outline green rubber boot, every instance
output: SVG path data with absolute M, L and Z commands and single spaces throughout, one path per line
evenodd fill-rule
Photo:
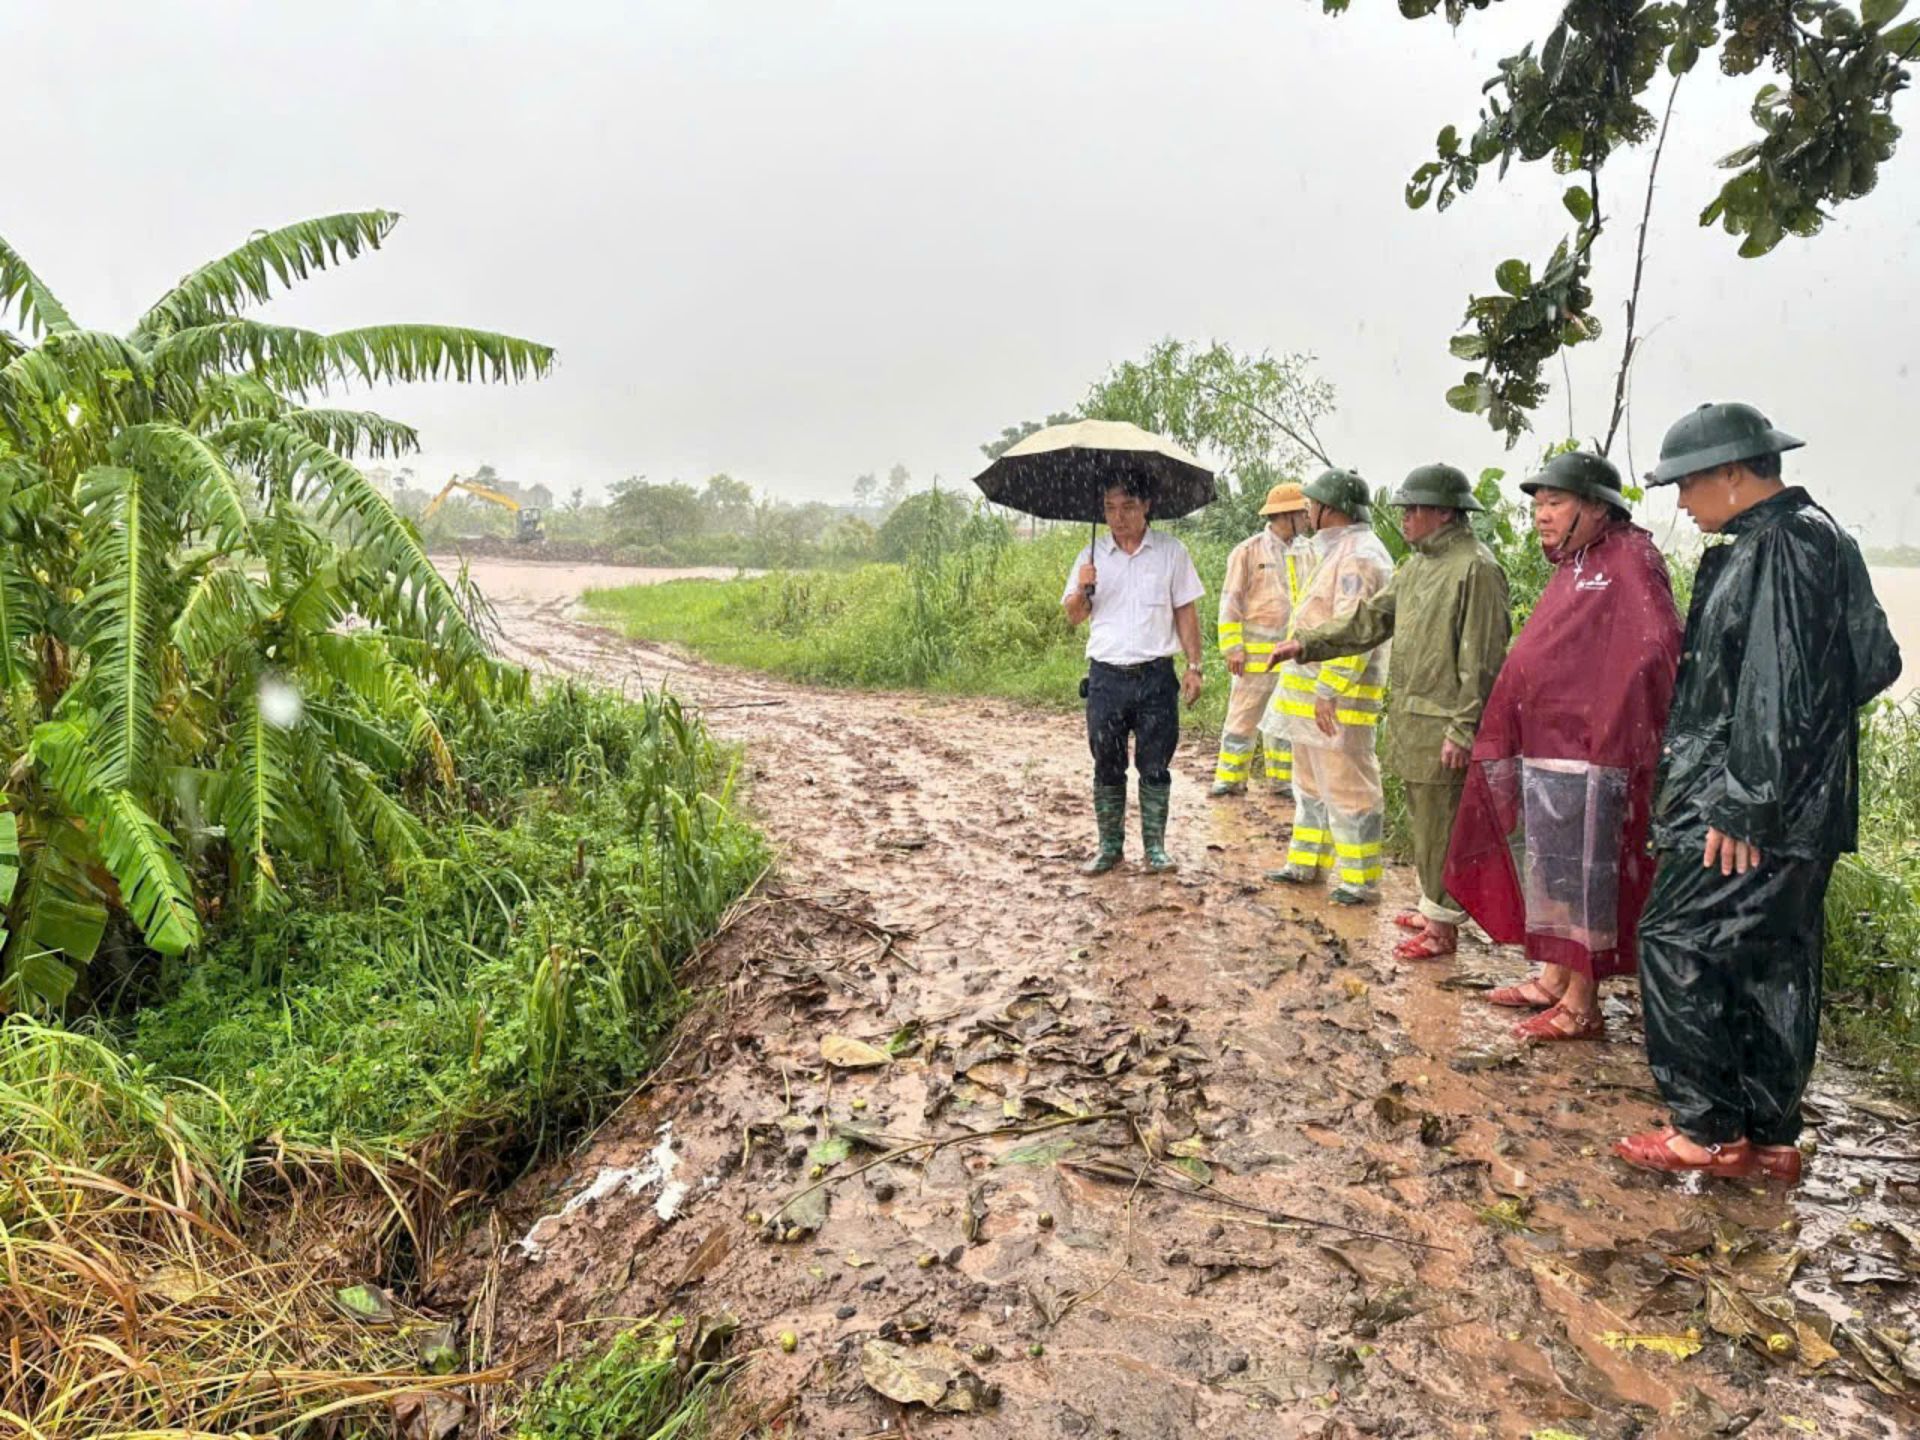
M 1178 868 L 1165 849 L 1165 837 L 1169 814 L 1171 781 L 1154 786 L 1143 780 L 1139 785 L 1142 836 L 1145 868 L 1152 873 L 1162 873 Z
M 1089 876 L 1104 874 L 1119 864 L 1123 853 L 1127 792 L 1126 785 L 1108 786 L 1095 784 L 1094 789 L 1094 809 L 1098 832 L 1098 849 L 1094 857 L 1081 867 L 1081 873 Z

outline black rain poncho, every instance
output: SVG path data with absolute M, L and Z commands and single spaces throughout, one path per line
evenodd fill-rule
M 1799 1135 L 1798 1103 L 1812 1064 L 1820 995 L 1824 894 L 1835 856 L 1856 846 L 1858 710 L 1899 676 L 1900 658 L 1855 542 L 1797 486 L 1742 513 L 1725 527 L 1733 542 L 1707 551 L 1697 573 L 1656 790 L 1653 838 L 1661 865 L 1641 928 L 1642 985 L 1650 1062 L 1678 1129 L 1700 1144 L 1724 1143 L 1745 1136 L 1762 1145 L 1789 1144 Z M 1764 862 L 1746 875 L 1725 876 L 1702 865 L 1708 827 L 1758 847 Z

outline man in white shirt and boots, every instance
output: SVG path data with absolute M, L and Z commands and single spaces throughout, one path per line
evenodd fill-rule
M 1169 766 L 1179 736 L 1178 701 L 1194 704 L 1202 688 L 1201 641 L 1196 603 L 1205 592 L 1187 550 L 1177 539 L 1148 527 L 1151 503 L 1145 482 L 1126 481 L 1107 489 L 1103 505 L 1110 534 L 1081 551 L 1062 598 L 1070 625 L 1090 622 L 1085 689 L 1089 743 L 1094 762 L 1094 796 L 1099 848 L 1082 872 L 1094 876 L 1113 869 L 1123 856 L 1129 738 L 1138 776 L 1145 869 L 1157 873 L 1176 868 L 1164 847 L 1172 781 Z M 1171 656 L 1184 652 L 1186 669 L 1177 679 Z

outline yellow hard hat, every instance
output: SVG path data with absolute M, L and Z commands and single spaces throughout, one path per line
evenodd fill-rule
M 1304 512 L 1308 505 L 1300 484 L 1288 482 L 1274 486 L 1269 492 L 1260 514 L 1266 516 L 1282 513 Z

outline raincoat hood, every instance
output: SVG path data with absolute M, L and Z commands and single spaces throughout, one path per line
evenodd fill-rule
M 1615 510 L 1592 536 L 1573 546 L 1564 545 L 1550 549 L 1543 547 L 1544 557 L 1556 567 L 1582 561 L 1584 557 L 1609 541 L 1622 531 L 1639 529 L 1622 513 Z

